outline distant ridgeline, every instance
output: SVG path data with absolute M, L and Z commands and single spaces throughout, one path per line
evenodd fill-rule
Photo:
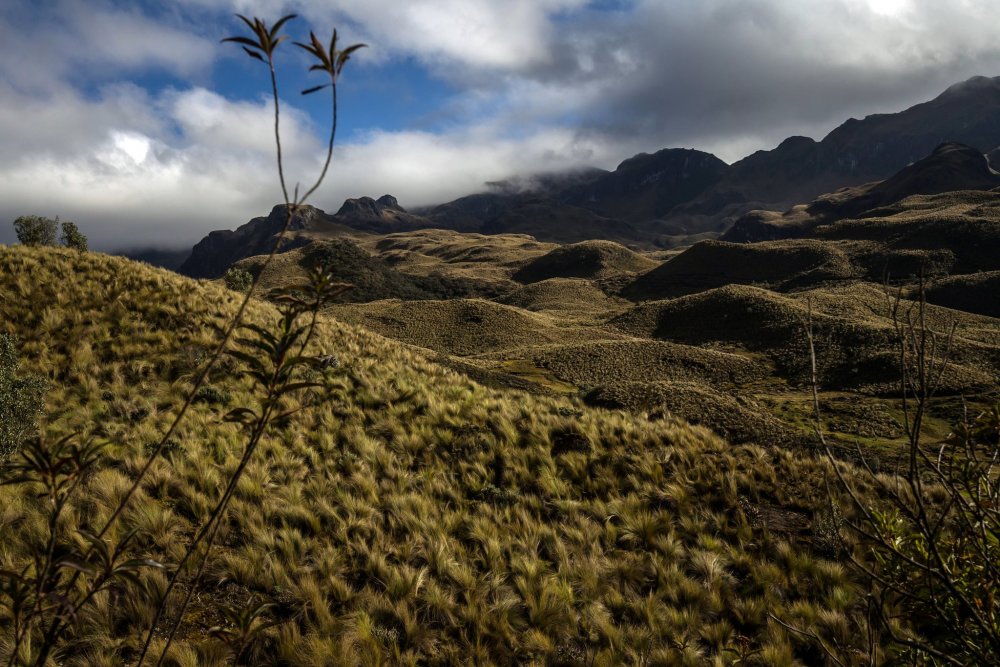
M 640 248 L 670 248 L 727 233 L 726 239 L 740 242 L 801 235 L 806 227 L 782 221 L 783 230 L 775 231 L 775 213 L 808 201 L 807 217 L 814 221 L 840 219 L 917 194 L 996 188 L 998 179 L 983 156 L 1000 154 L 1000 78 L 977 77 L 951 87 L 935 99 L 898 113 L 872 115 L 862 120 L 850 119 L 818 142 L 806 137 L 790 137 L 772 151 L 759 151 L 729 166 L 711 154 L 689 149 L 667 149 L 626 159 L 613 172 L 591 168 L 568 173 L 517 177 L 507 181 L 488 184 L 489 191 L 409 212 L 392 197 L 348 199 L 334 215 L 308 206 L 296 216 L 283 250 L 290 250 L 320 238 L 383 234 L 434 228 L 485 234 L 527 234 L 542 242 L 570 243 L 601 238 Z M 178 271 L 191 277 L 218 277 L 236 261 L 268 251 L 285 217 L 279 205 L 266 217 L 255 218 L 233 231 L 214 231 L 197 244 Z M 944 142 L 956 144 L 939 150 Z

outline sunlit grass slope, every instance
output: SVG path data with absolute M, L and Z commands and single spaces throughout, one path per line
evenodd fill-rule
M 321 322 L 317 347 L 341 360 L 342 376 L 338 398 L 271 433 L 239 487 L 203 592 L 186 618 L 169 665 L 223 665 L 219 647 L 205 632 L 220 619 L 216 606 L 268 599 L 279 624 L 266 631 L 251 651 L 252 664 L 310 665 L 471 664 L 624 665 L 823 665 L 823 655 L 809 635 L 788 632 L 769 613 L 835 647 L 868 650 L 857 620 L 863 616 L 864 591 L 850 581 L 842 565 L 825 560 L 830 537 L 817 528 L 825 503 L 824 464 L 788 450 L 728 445 L 702 429 L 667 419 L 654 422 L 561 399 L 488 390 L 396 343 L 331 319 Z M 0 248 L 0 329 L 21 337 L 24 367 L 51 379 L 46 432 L 95 431 L 112 440 L 104 466 L 87 483 L 69 517 L 70 525 L 93 528 L 107 517 L 170 416 L 238 298 L 216 284 L 195 282 L 122 259 L 58 249 Z M 223 412 L 250 399 L 232 364 L 225 364 L 210 380 L 218 391 L 204 396 L 149 477 L 121 529 L 138 528 L 141 552 L 169 562 L 177 559 L 239 458 L 239 432 L 220 421 Z M 65 665 L 128 665 L 152 609 L 131 599 L 100 596 L 82 618 L 77 639 L 58 660 Z M 14 486 L 0 489 L 0 568 L 17 568 L 44 528 L 37 500 Z M 249 319 L 265 325 L 276 317 L 269 304 L 253 303 Z

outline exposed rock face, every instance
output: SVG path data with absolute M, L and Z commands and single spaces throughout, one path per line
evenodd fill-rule
M 432 226 L 427 219 L 409 213 L 399 205 L 395 197 L 388 195 L 384 195 L 376 200 L 368 197 L 346 200 L 334 217 L 337 222 L 355 229 L 377 233 L 388 233 L 413 230 Z
M 240 259 L 270 252 L 276 237 L 286 222 L 286 209 L 284 205 L 276 205 L 268 216 L 255 218 L 233 231 L 219 230 L 211 232 L 193 248 L 189 257 L 179 268 L 179 273 L 198 278 L 216 278 L 221 276 L 229 266 Z M 311 206 L 303 206 L 294 215 L 289 226 L 290 232 L 314 228 L 328 220 L 328 216 L 322 211 Z M 302 241 L 290 237 L 283 246 L 283 250 L 302 245 Z
M 289 227 L 289 233 L 278 252 L 283 252 L 311 243 L 310 232 L 341 233 L 352 233 L 356 230 L 379 233 L 406 231 L 432 226 L 426 219 L 408 213 L 399 204 L 394 196 L 384 195 L 377 200 L 367 197 L 346 200 L 338 212 L 332 216 L 312 206 L 302 206 L 295 215 Z M 179 268 L 179 273 L 198 278 L 216 278 L 221 276 L 229 266 L 242 259 L 271 252 L 276 236 L 284 226 L 286 215 L 284 204 L 274 207 L 268 216 L 253 219 L 233 231 L 221 230 L 211 232 L 193 248 L 189 257 Z

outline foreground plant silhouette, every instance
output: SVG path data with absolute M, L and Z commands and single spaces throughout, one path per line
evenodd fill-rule
M 336 30 L 327 50 L 311 32 L 311 44 L 296 43 L 317 61 L 309 70 L 326 73 L 328 82 L 303 91 L 303 95 L 331 88 L 331 124 L 325 159 L 318 177 L 302 195 L 297 183 L 291 197 L 286 183 L 280 136 L 280 101 L 274 59 L 276 48 L 287 39 L 279 30 L 296 15 L 283 16 L 270 29 L 263 20 L 237 15 L 251 29 L 251 37 L 231 37 L 222 41 L 239 43 L 247 54 L 268 66 L 273 97 L 275 142 L 279 179 L 285 207 L 285 220 L 272 248 L 210 356 L 197 375 L 182 404 L 114 510 L 99 530 L 66 534 L 60 519 L 78 485 L 99 466 L 103 443 L 73 434 L 51 443 L 39 437 L 30 443 L 5 476 L 4 483 L 36 486 L 48 513 L 48 533 L 29 564 L 19 571 L 0 571 L 0 604 L 8 608 L 14 630 L 7 664 L 45 665 L 71 633 L 82 611 L 100 593 L 118 585 L 126 594 L 141 595 L 156 602 L 156 611 L 137 664 L 144 662 L 157 626 L 167 607 L 171 594 L 202 545 L 204 552 L 156 664 L 162 664 L 202 574 L 232 495 L 257 447 L 272 426 L 321 400 L 329 360 L 308 355 L 319 311 L 329 300 L 350 286 L 333 282 L 328 275 L 313 270 L 304 282 L 272 295 L 281 315 L 273 330 L 241 323 L 262 274 L 275 256 L 297 212 L 324 181 L 331 163 L 337 124 L 337 82 L 350 55 L 365 45 L 357 44 L 338 51 Z M 138 573 L 144 569 L 165 567 L 154 560 L 130 557 L 134 531 L 112 542 L 107 537 L 130 503 L 157 458 L 164 452 L 218 361 L 227 353 L 244 365 L 258 389 L 257 405 L 233 409 L 225 418 L 244 427 L 247 439 L 241 459 L 220 497 L 172 573 L 162 596 L 150 591 Z M 246 650 L 245 642 L 235 642 L 237 655 Z M 248 335 L 234 340 L 235 333 L 242 330 Z M 240 349 L 228 349 L 234 341 Z
M 860 448 L 856 455 L 866 475 L 862 480 L 875 490 L 875 501 L 844 475 L 823 434 L 816 369 L 816 353 L 811 318 L 805 328 L 811 364 L 816 433 L 847 500 L 844 510 L 851 518 L 843 522 L 861 551 L 848 557 L 854 568 L 871 583 L 869 599 L 870 632 L 880 631 L 912 664 L 989 665 L 1000 653 L 1000 449 L 1000 404 L 960 422 L 944 441 L 931 446 L 924 442 L 924 422 L 948 368 L 956 327 L 934 332 L 927 321 L 926 289 L 922 274 L 917 284 L 917 303 L 904 303 L 901 288 L 893 297 L 886 286 L 887 308 L 894 327 L 904 428 L 908 443 L 900 469 L 888 476 L 875 469 Z M 845 665 L 832 650 L 823 645 L 829 658 Z

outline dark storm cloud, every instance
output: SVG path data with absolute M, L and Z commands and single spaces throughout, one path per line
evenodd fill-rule
M 570 116 L 583 134 L 653 149 L 672 145 L 710 148 L 733 160 L 754 149 L 769 148 L 791 134 L 807 134 L 818 138 L 849 117 L 898 110 L 937 95 L 947 86 L 977 74 L 1000 74 L 1000 53 L 988 26 L 1000 24 L 1000 3 L 839 0 L 789 2 L 785 0 L 679 0 L 675 2 L 641 2 L 617 12 L 588 11 L 556 27 L 548 58 L 504 79 L 503 94 L 523 89 L 510 108 L 513 123 L 520 112 L 531 118 Z M 488 80 L 480 71 L 462 72 L 472 84 L 488 88 Z

